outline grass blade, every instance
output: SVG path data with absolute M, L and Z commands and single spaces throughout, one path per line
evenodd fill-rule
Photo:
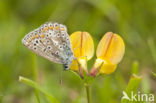
M 136 76 L 139 72 L 138 68 L 139 70 L 139 65 L 138 61 L 134 61 L 132 65 L 132 69 L 131 73 L 134 74 L 136 74 Z
M 32 54 L 32 63 L 33 77 L 34 81 L 37 82 L 37 66 L 36 55 Z M 37 99 L 38 103 L 40 103 L 39 93 L 37 89 L 34 89 L 35 95 Z
M 19 81 L 27 85 L 28 85 L 37 90 L 44 94 L 45 94 L 45 96 L 49 99 L 51 103 L 60 103 L 58 100 L 49 93 L 43 89 L 37 84 L 31 80 L 23 77 L 21 75 L 19 78 Z

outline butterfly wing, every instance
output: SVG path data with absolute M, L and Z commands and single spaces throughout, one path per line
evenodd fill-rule
M 57 46 L 58 48 L 61 52 L 60 56 L 63 58 L 63 64 L 67 65 L 66 66 L 72 63 L 74 57 L 71 47 L 70 38 L 69 40 L 69 35 L 68 35 L 66 26 L 65 26 L 61 24 L 57 25 L 59 24 L 55 23 L 54 23 L 53 27 L 54 25 L 54 30 L 56 33 L 56 37 L 55 41 L 58 41 L 58 45 Z M 58 28 L 60 29 L 57 29 Z
M 62 55 L 64 54 L 63 52 L 64 48 L 63 46 L 67 44 L 68 45 L 70 45 L 66 43 L 69 41 L 64 40 L 63 37 L 69 38 L 68 36 L 66 37 L 67 36 L 62 36 L 62 34 L 60 34 L 60 31 L 59 24 L 55 23 L 55 25 L 50 22 L 40 26 L 40 27 L 29 33 L 22 39 L 22 42 L 26 47 L 34 52 L 39 55 L 53 62 L 57 63 L 64 64 L 64 59 Z M 63 29 L 66 34 L 67 31 L 65 26 L 63 26 Z
M 62 64 L 65 64 L 67 66 L 72 63 L 74 57 L 73 54 L 71 47 L 69 36 L 67 32 L 67 30 L 66 26 L 65 26 L 61 24 L 55 23 L 51 24 L 53 23 L 49 23 L 42 25 L 44 26 L 44 30 L 43 28 L 42 33 L 46 33 L 46 37 L 50 39 L 53 43 L 54 46 L 55 44 L 56 52 L 59 56 L 60 57 L 62 58 Z

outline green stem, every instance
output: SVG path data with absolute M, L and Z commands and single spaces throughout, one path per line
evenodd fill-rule
M 87 99 L 88 103 L 91 103 L 90 98 L 90 88 L 88 84 L 84 84 L 86 89 L 87 97 Z
M 38 91 L 39 91 L 44 94 L 45 94 L 45 95 L 51 102 L 49 103 L 61 103 L 59 101 L 48 92 L 41 88 L 38 84 L 31 80 L 23 77 L 21 75 L 19 78 L 19 81 L 25 84 L 30 86 Z
M 37 82 L 37 68 L 36 55 L 32 54 L 32 63 L 33 77 L 34 81 Z M 37 98 L 38 103 L 40 103 L 39 93 L 38 90 L 34 89 L 35 94 L 36 96 L 36 100 Z

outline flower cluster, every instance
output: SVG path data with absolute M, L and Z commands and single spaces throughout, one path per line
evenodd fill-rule
M 99 43 L 97 47 L 96 54 L 97 57 L 95 61 L 93 66 L 90 71 L 88 71 L 87 66 L 87 61 L 91 59 L 94 55 L 94 43 L 92 38 L 88 32 L 82 32 L 78 31 L 71 34 L 70 38 L 74 55 L 76 58 L 73 62 L 70 67 L 70 69 L 77 72 L 81 77 L 82 78 L 84 77 L 84 73 L 88 75 L 86 76 L 93 76 L 95 77 L 100 74 L 109 74 L 115 71 L 119 62 L 120 62 L 124 54 L 125 50 L 124 42 L 123 41 L 121 37 L 117 34 L 111 32 L 107 32 L 102 38 Z

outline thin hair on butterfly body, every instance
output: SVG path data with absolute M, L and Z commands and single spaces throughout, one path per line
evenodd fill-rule
M 74 58 L 73 52 L 72 52 L 70 40 L 68 35 L 66 26 L 56 23 L 48 22 L 44 24 L 40 26 L 40 27 L 29 33 L 22 39 L 22 43 L 29 49 L 35 53 L 51 61 L 56 63 L 63 64 L 65 70 L 69 70 L 69 67 L 72 62 Z

